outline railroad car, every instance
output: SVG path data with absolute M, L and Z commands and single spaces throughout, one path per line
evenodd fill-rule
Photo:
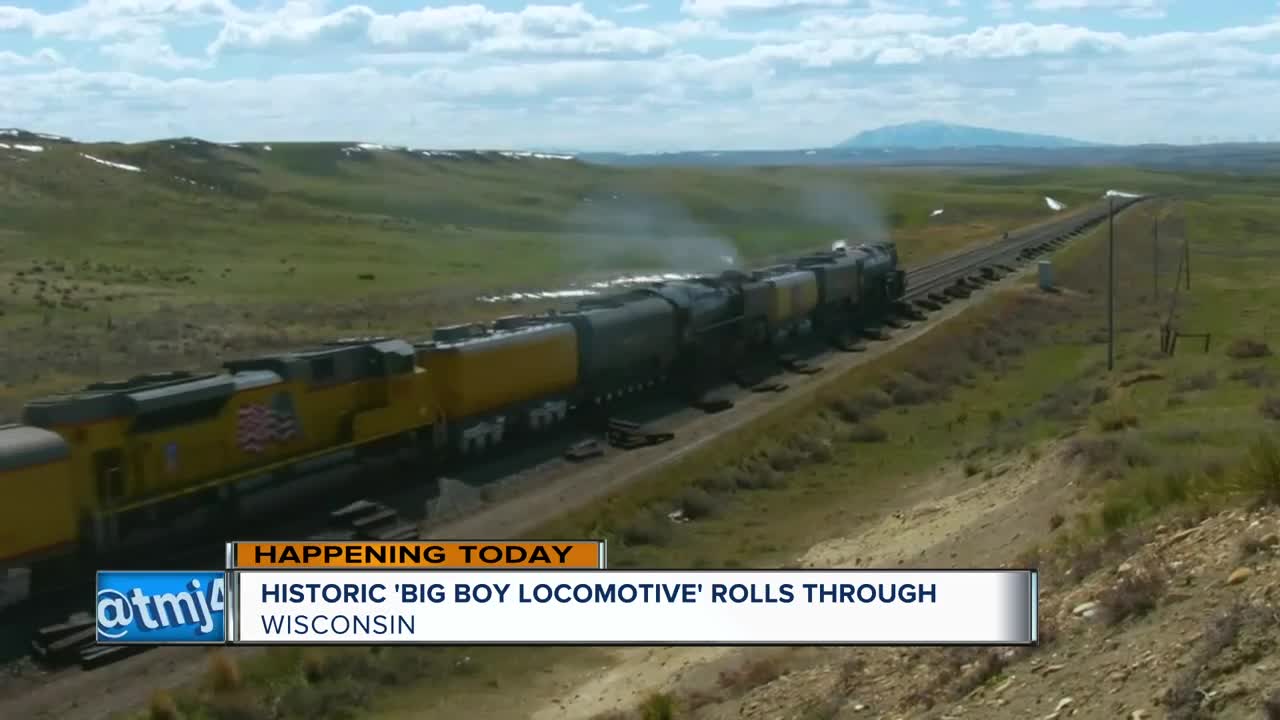
M 425 372 L 414 365 L 412 348 L 402 339 L 374 342 L 340 342 L 318 349 L 228 362 L 219 374 L 170 373 L 138 376 L 128 381 L 92 384 L 82 391 L 33 401 L 27 405 L 24 420 L 46 445 L 13 429 L 6 433 L 24 457 L 48 445 L 51 432 L 65 443 L 70 484 L 50 478 L 49 498 L 41 504 L 52 516 L 44 529 L 4 548 L 4 562 L 56 543 L 96 557 L 225 528 L 241 519 L 269 511 L 291 497 L 280 488 L 295 479 L 294 465 L 382 441 L 408 437 L 443 421 Z
M 510 429 L 541 430 L 565 420 L 579 377 L 579 341 L 573 323 L 545 318 L 509 318 L 492 326 L 476 325 L 452 326 L 438 329 L 431 340 L 415 344 L 418 361 L 432 378 L 442 408 L 448 420 L 449 443 L 461 454 L 480 453 L 503 442 Z
M 79 519 L 76 508 L 70 445 L 57 433 L 35 427 L 10 424 L 0 426 L 0 482 L 4 495 L 0 505 L 0 567 L 32 562 L 74 551 Z
M 843 249 L 805 256 L 797 259 L 797 265 L 814 273 L 818 288 L 818 307 L 815 314 L 815 322 L 825 334 L 831 336 L 838 335 L 846 331 L 859 301 L 862 296 L 860 255 L 852 255 Z
M 671 303 L 675 310 L 679 334 L 675 371 L 681 384 L 690 388 L 697 387 L 715 374 L 742 357 L 744 351 L 740 292 L 737 288 L 711 277 L 702 277 L 679 281 L 655 283 L 645 290 Z
M 562 315 L 575 328 L 579 345 L 579 396 L 584 403 L 598 404 L 644 387 L 649 387 L 665 379 L 675 361 L 679 348 L 679 327 L 675 306 L 663 298 L 645 291 L 624 292 L 613 297 L 597 298 L 580 301 L 576 311 Z
M 818 305 L 819 293 L 817 278 L 812 271 L 792 265 L 783 265 L 757 272 L 755 277 L 769 287 L 764 308 L 769 342 L 780 344 L 793 334 L 802 333 L 811 328 L 812 314 Z

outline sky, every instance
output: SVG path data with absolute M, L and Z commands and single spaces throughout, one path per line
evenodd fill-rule
M 308 140 L 364 141 L 432 148 L 559 149 L 632 152 L 825 147 L 868 128 L 919 120 L 959 123 L 1113 143 L 1280 140 L 1280 2 L 1273 0 L 595 0 L 564 4 L 528 4 L 512 0 L 467 4 L 413 0 L 80 0 L 46 0 L 0 6 L 0 127 L 17 127 L 92 141 L 194 136 L 218 142 Z

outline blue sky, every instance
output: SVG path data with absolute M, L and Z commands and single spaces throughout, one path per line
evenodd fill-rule
M 427 147 L 552 148 L 637 151 L 693 149 L 798 148 L 830 145 L 867 128 L 925 118 L 1118 143 L 1280 139 L 1280 1 L 1267 0 L 667 0 L 530 4 L 509 0 L 474 4 L 397 0 L 49 0 L 0 6 L 0 127 L 15 126 L 91 140 L 138 140 L 188 134 L 214 140 L 355 140 Z

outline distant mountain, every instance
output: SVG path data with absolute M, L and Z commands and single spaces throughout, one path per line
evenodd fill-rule
M 1101 145 L 1062 137 L 1022 133 L 987 128 L 923 121 L 883 127 L 862 132 L 835 147 L 850 149 L 930 149 L 990 147 L 1037 148 L 1097 147 Z

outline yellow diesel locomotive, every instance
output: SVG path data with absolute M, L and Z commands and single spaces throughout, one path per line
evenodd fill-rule
M 267 511 L 289 497 L 287 488 L 295 470 L 311 462 L 384 443 L 414 442 L 434 447 L 444 442 L 444 419 L 426 370 L 416 365 L 414 348 L 404 340 L 342 341 L 311 350 L 259 357 L 227 363 L 220 374 L 175 373 L 140 376 L 124 382 L 92 384 L 79 392 L 36 400 L 26 406 L 23 426 L 0 427 L 0 484 L 6 496 L 0 506 L 0 566 L 20 565 L 83 553 L 98 557 L 175 540 Z

